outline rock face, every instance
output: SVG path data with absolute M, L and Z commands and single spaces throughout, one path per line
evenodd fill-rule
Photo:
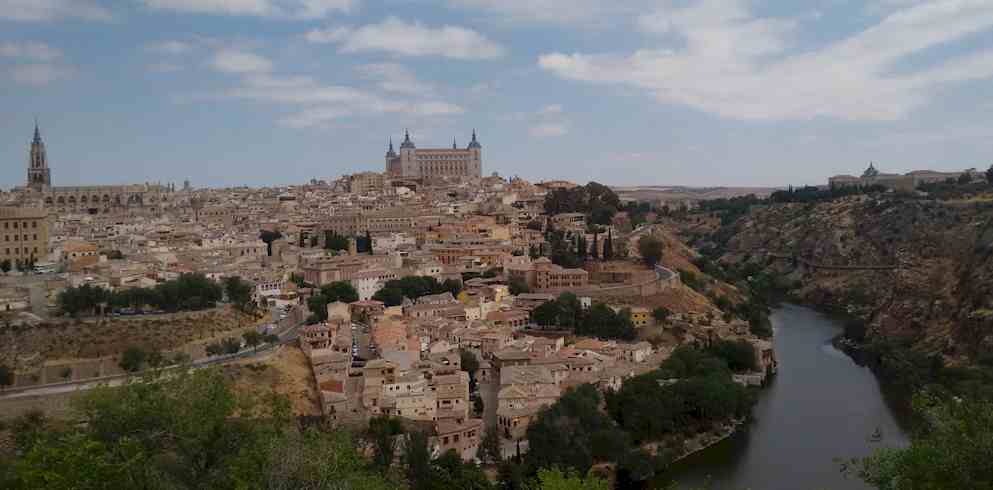
M 749 213 L 717 234 L 725 238 L 727 253 L 722 260 L 730 262 L 750 261 L 763 263 L 786 277 L 796 295 L 805 302 L 846 312 L 868 321 L 868 336 L 884 336 L 910 343 L 916 351 L 944 355 L 947 361 L 962 360 L 993 354 L 993 202 L 938 202 L 896 197 L 855 196 L 826 202 L 799 204 L 776 204 L 753 208 Z

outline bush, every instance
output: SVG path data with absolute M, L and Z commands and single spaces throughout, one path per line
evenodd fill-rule
M 131 373 L 137 372 L 143 369 L 147 360 L 148 354 L 146 351 L 139 347 L 135 346 L 129 346 L 123 353 L 118 365 L 125 371 Z

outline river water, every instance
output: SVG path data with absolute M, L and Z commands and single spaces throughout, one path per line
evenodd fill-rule
M 773 311 L 771 320 L 775 333 L 775 347 L 780 372 L 761 393 L 754 409 L 755 422 L 728 439 L 678 462 L 666 477 L 679 482 L 681 488 L 773 490 L 860 490 L 869 488 L 859 480 L 842 476 L 838 460 L 868 455 L 877 447 L 906 445 L 907 439 L 900 422 L 908 419 L 904 406 L 882 391 L 875 375 L 832 346 L 831 341 L 843 329 L 840 323 L 810 309 L 792 305 L 785 305 Z

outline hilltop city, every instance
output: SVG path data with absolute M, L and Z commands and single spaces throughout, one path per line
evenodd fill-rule
M 118 338 L 81 343 L 59 336 L 20 339 L 3 347 L 3 360 L 14 369 L 13 387 L 24 392 L 61 383 L 74 386 L 124 376 L 174 362 L 237 364 L 256 357 L 299 367 L 294 404 L 304 413 L 323 416 L 336 425 L 364 428 L 372 418 L 387 416 L 428 427 L 433 454 L 454 450 L 467 461 L 477 460 L 484 434 L 494 433 L 504 456 L 526 450 L 526 430 L 541 409 L 553 404 L 570 388 L 588 384 L 600 390 L 619 390 L 627 379 L 653 371 L 678 345 L 719 339 L 744 342 L 757 360 L 734 378 L 743 385 L 758 385 L 776 366 L 770 342 L 754 334 L 747 321 L 722 313 L 705 297 L 683 284 L 679 272 L 660 262 L 662 231 L 653 225 L 662 206 L 685 209 L 691 202 L 624 202 L 607 186 L 556 181 L 534 183 L 483 172 L 483 145 L 474 129 L 466 147 L 418 148 L 408 130 L 396 149 L 390 140 L 383 169 L 285 187 L 212 189 L 160 184 L 57 186 L 59 162 L 49 162 L 38 126 L 29 145 L 26 183 L 4 195 L 2 260 L 8 274 L 0 305 L 9 323 L 29 325 L 70 324 L 73 332 L 94 321 Z M 113 325 L 157 325 L 182 322 L 168 338 L 154 338 Z M 640 241 L 657 245 L 655 257 L 641 257 Z M 188 288 L 165 298 L 168 288 Z

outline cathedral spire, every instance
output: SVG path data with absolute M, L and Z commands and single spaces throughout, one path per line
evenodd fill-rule
M 36 116 L 35 120 L 34 135 L 33 141 L 36 143 L 40 143 L 41 141 L 40 131 L 38 121 Z
M 453 137 L 453 144 L 452 148 L 453 150 L 458 148 L 457 145 L 457 141 L 455 137 Z
M 389 157 L 395 157 L 396 153 L 394 149 L 391 135 L 388 139 L 388 151 L 386 156 Z
M 470 143 L 468 147 L 470 149 L 480 149 L 482 145 L 478 142 L 477 137 L 476 131 L 477 130 L 473 129 L 471 142 Z
M 409 130 L 405 129 L 404 134 L 405 132 L 405 136 L 404 140 L 401 145 L 401 149 L 406 149 L 410 148 L 411 149 L 415 148 L 415 144 L 411 141 L 410 137 Z

